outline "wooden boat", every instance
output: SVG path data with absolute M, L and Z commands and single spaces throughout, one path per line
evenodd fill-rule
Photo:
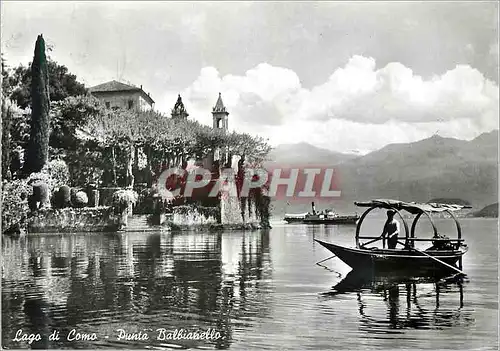
M 356 202 L 356 206 L 369 207 L 362 215 L 357 225 L 356 232 L 356 247 L 350 248 L 314 239 L 355 270 L 364 269 L 381 272 L 414 272 L 428 273 L 446 270 L 462 273 L 462 257 L 467 251 L 467 247 L 461 237 L 461 226 L 452 212 L 461 209 L 467 206 L 439 204 L 421 204 L 382 199 L 368 202 Z M 404 223 L 405 237 L 397 241 L 403 248 L 385 249 L 385 238 L 378 236 L 360 236 L 361 224 L 370 211 L 381 208 L 395 211 Z M 455 221 L 458 235 L 456 240 L 439 235 L 430 215 L 433 212 L 447 212 Z M 432 238 L 415 238 L 415 232 L 416 224 L 423 214 L 431 221 L 434 234 Z M 424 251 L 415 248 L 415 241 L 427 241 L 432 242 L 432 246 Z M 401 214 L 403 210 L 415 216 L 410 231 L 407 222 Z M 367 245 L 382 239 L 383 248 L 373 247 L 369 248 Z M 360 240 L 371 240 L 364 243 Z
M 317 212 L 315 208 L 314 201 L 312 204 L 312 214 L 311 212 L 300 214 L 285 214 L 284 219 L 287 223 L 317 224 L 356 224 L 360 218 L 357 214 L 355 215 L 340 215 L 332 210 L 325 210 Z

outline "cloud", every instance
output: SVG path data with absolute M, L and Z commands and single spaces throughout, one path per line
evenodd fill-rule
M 242 122 L 251 121 L 260 125 L 275 125 L 284 123 L 284 118 L 300 107 L 301 98 L 299 96 L 302 90 L 299 78 L 296 73 L 289 69 L 278 67 L 274 67 L 266 63 L 262 63 L 252 69 L 248 70 L 244 76 L 227 75 L 222 78 L 215 67 L 206 67 L 201 70 L 197 79 L 184 91 L 183 96 L 192 103 L 196 109 L 208 111 L 215 104 L 217 92 L 222 92 L 225 105 L 232 114 L 231 118 Z
M 239 96 L 238 104 L 234 107 L 233 114 L 243 121 L 250 121 L 255 124 L 266 125 L 281 125 L 284 121 L 284 116 L 275 104 L 271 101 L 265 100 L 255 93 L 251 92 L 242 92 Z M 269 118 L 269 116 L 273 116 L 273 118 Z
M 243 75 L 221 75 L 215 67 L 204 67 L 195 81 L 181 93 L 192 117 L 203 123 L 211 124 L 210 112 L 216 101 L 218 92 L 222 93 L 223 100 L 230 114 L 230 128 L 268 137 L 273 144 L 305 141 L 320 146 L 340 151 L 359 150 L 374 150 L 390 143 L 412 142 L 438 133 L 443 136 L 471 139 L 483 132 L 498 128 L 499 98 L 499 89 L 497 84 L 485 78 L 478 70 L 466 65 L 459 65 L 443 74 L 425 78 L 415 74 L 409 67 L 395 61 L 377 69 L 375 59 L 357 55 L 350 58 L 344 66 L 336 69 L 324 83 L 308 89 L 302 86 L 300 79 L 293 70 L 262 63 L 249 70 Z
M 426 80 L 412 72 L 412 70 L 399 63 L 390 63 L 376 71 L 374 61 L 370 58 L 357 57 L 350 60 L 344 68 L 336 70 L 325 84 L 313 89 L 311 93 L 312 104 L 323 108 L 314 114 L 321 119 L 328 119 L 335 118 L 367 123 L 384 123 L 393 120 L 416 123 L 422 123 L 453 120 L 463 118 L 479 119 L 490 111 L 498 110 L 498 86 L 488 80 L 477 70 L 465 65 L 459 65 L 440 76 L 436 76 Z

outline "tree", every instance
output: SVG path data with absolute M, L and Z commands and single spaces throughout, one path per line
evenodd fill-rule
M 6 98 L 10 97 L 11 94 L 14 87 L 15 81 L 10 68 L 7 66 L 6 61 L 4 58 L 3 53 L 1 55 L 1 60 L 2 82 L 2 98 Z
M 106 110 L 99 100 L 92 96 L 71 96 L 62 101 L 51 103 L 50 121 L 51 127 L 51 131 L 49 143 L 49 151 L 52 158 L 63 159 L 67 164 L 69 169 L 71 182 L 76 185 L 81 185 L 100 182 L 102 174 L 107 168 L 105 156 L 103 149 L 99 144 L 98 139 L 84 130 L 85 124 L 96 116 L 104 114 Z
M 39 35 L 35 44 L 34 59 L 31 67 L 32 69 L 31 89 L 32 109 L 30 138 L 27 150 L 25 168 L 25 174 L 40 171 L 48 159 L 49 133 L 50 122 L 49 111 L 50 107 L 49 90 L 49 80 L 47 64 L 45 52 L 45 43 L 42 35 Z
M 85 120 L 85 124 L 81 126 L 81 131 L 87 135 L 95 142 L 104 154 L 109 155 L 110 159 L 108 165 L 110 164 L 112 172 L 112 184 L 116 186 L 119 178 L 118 169 L 126 171 L 124 178 L 126 186 L 133 186 L 133 175 L 131 171 L 135 154 L 135 145 L 141 134 L 140 130 L 141 126 L 134 113 L 127 110 L 112 110 L 104 109 L 99 112 L 91 115 Z
M 87 100 L 86 108 L 79 104 L 68 106 L 64 109 L 64 113 L 58 118 L 82 121 L 81 130 L 90 140 L 94 141 L 105 162 L 99 167 L 96 163 L 97 168 L 106 167 L 106 171 L 110 171 L 112 184 L 118 185 L 133 186 L 135 180 L 140 179 L 144 180 L 151 185 L 153 175 L 158 176 L 164 168 L 175 167 L 184 167 L 189 159 L 195 159 L 200 160 L 210 155 L 218 148 L 228 150 L 230 154 L 242 156 L 247 162 L 254 166 L 259 165 L 265 158 L 270 148 L 264 139 L 245 134 L 235 133 L 227 134 L 190 120 L 178 119 L 172 119 L 154 111 L 140 112 L 125 110 L 95 109 L 88 104 L 89 98 L 73 98 L 73 100 Z M 145 169 L 138 169 L 138 154 L 145 155 Z M 75 118 L 67 111 L 73 111 L 79 113 L 83 111 L 94 112 L 85 114 L 85 118 Z M 85 169 L 95 168 L 89 166 Z M 66 135 L 72 134 L 65 131 Z
M 49 59 L 47 59 L 47 66 L 49 78 L 49 91 L 51 102 L 61 101 L 71 96 L 87 95 L 87 90 L 83 84 L 77 81 L 76 75 L 69 73 L 67 67 Z M 11 99 L 15 101 L 19 107 L 24 108 L 31 106 L 31 83 L 32 77 L 31 62 L 27 67 L 20 65 L 13 71 L 11 80 L 12 90 Z
M 11 136 L 10 131 L 12 120 L 10 112 L 8 107 L 6 95 L 5 97 L 4 92 L 8 93 L 10 86 L 8 79 L 9 78 L 5 61 L 2 54 L 1 59 L 2 81 L 1 111 L 2 125 L 1 133 L 2 145 L 2 161 L 1 165 L 2 169 L 2 179 L 10 179 L 10 163 L 11 159 L 10 155 L 11 147 Z
M 10 180 L 12 175 L 10 170 L 11 166 L 11 131 L 12 119 L 13 111 L 12 104 L 9 100 L 2 97 L 1 115 L 2 121 L 2 135 L 1 133 L 2 141 L 2 179 Z
M 22 150 L 26 145 L 26 143 L 29 138 L 29 116 L 19 109 L 17 105 L 10 98 L 13 88 L 14 80 L 12 76 L 12 72 L 7 65 L 2 53 L 1 59 L 2 77 L 2 96 L 1 100 L 2 104 L 1 112 L 2 126 L 2 179 L 10 179 L 11 176 L 15 176 L 21 166 L 21 159 Z
M 61 101 L 53 103 L 51 94 L 51 132 L 49 144 L 52 148 L 67 150 L 74 150 L 79 141 L 78 132 L 85 124 L 89 118 L 105 113 L 104 108 L 98 99 L 92 96 L 71 96 Z

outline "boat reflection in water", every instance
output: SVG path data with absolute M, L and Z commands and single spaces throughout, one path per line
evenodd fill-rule
M 360 330 L 366 331 L 372 334 L 387 334 L 390 330 L 415 329 L 440 329 L 444 327 L 460 326 L 465 327 L 472 325 L 474 321 L 469 311 L 464 308 L 464 295 L 463 286 L 465 282 L 463 277 L 455 276 L 448 277 L 438 276 L 426 278 L 410 278 L 403 275 L 373 275 L 369 272 L 360 270 L 353 270 L 348 273 L 346 277 L 334 286 L 331 291 L 324 293 L 323 297 L 334 298 L 347 294 L 356 294 L 360 319 Z M 386 313 L 381 316 L 379 311 L 384 305 Z

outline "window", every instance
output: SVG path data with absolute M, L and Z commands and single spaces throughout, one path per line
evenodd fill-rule
M 106 101 L 105 104 L 106 108 L 110 108 L 110 102 Z
M 132 109 L 134 104 L 133 100 L 128 100 L 128 109 Z

